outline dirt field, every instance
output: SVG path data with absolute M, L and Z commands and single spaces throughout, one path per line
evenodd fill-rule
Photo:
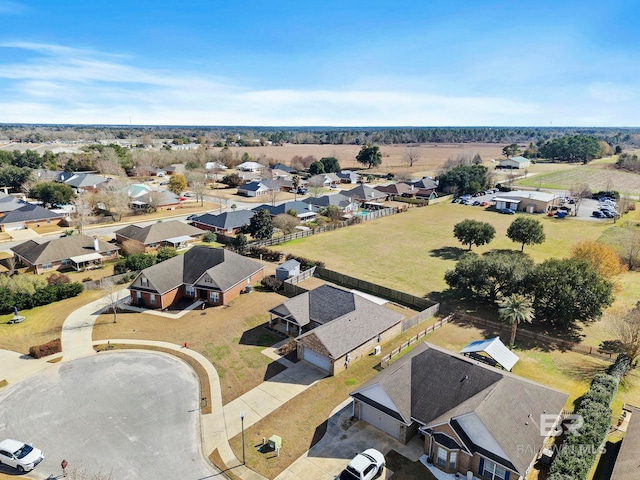
M 413 175 L 434 175 L 437 170 L 448 158 L 463 154 L 474 155 L 478 152 L 486 164 L 490 164 L 490 159 L 498 159 L 502 157 L 503 144 L 468 143 L 470 144 L 425 144 L 420 146 L 420 160 L 410 169 L 403 159 L 407 148 L 407 145 L 384 145 L 379 148 L 383 154 L 382 165 L 375 171 L 392 172 L 409 172 Z M 319 159 L 323 157 L 334 156 L 339 160 L 342 168 L 347 169 L 361 168 L 363 166 L 355 161 L 355 157 L 362 147 L 358 145 L 343 145 L 288 144 L 281 146 L 232 147 L 231 150 L 240 154 L 246 152 L 254 158 L 262 155 L 285 164 L 289 164 L 292 157 L 312 155 Z

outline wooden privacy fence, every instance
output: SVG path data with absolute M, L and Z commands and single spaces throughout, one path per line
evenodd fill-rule
M 288 241 L 305 237 L 349 226 L 360 222 L 367 221 L 398 213 L 399 209 L 396 207 L 381 209 L 382 210 L 373 211 L 363 215 L 358 215 L 349 220 L 345 220 L 333 223 L 320 227 L 314 227 L 307 230 L 300 230 L 290 234 L 265 240 L 262 240 L 249 243 L 248 246 L 262 246 L 267 247 L 287 242 Z
M 400 354 L 404 350 L 417 342 L 429 333 L 430 333 L 451 321 L 453 314 L 446 317 L 427 327 L 401 344 L 400 346 L 394 349 L 388 354 L 382 357 L 381 362 L 381 367 L 385 368 L 389 365 L 392 358 Z

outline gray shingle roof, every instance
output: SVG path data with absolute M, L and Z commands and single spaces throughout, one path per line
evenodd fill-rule
M 632 407 L 631 417 L 617 457 L 615 463 L 613 471 L 609 480 L 628 480 L 638 478 L 640 467 L 640 461 L 638 458 L 638 452 L 640 449 L 640 409 L 636 407 Z
M 313 336 L 323 344 L 332 359 L 336 359 L 341 357 L 402 321 L 405 316 L 353 293 L 347 292 L 351 295 L 354 305 L 354 309 L 341 316 L 322 325 L 297 338 L 304 342 L 304 337 Z
M 23 222 L 44 221 L 51 219 L 56 219 L 63 218 L 64 215 L 50 211 L 40 206 L 31 204 L 26 204 L 1 216 L 0 217 L 0 224 L 7 224 Z
M 367 185 L 360 185 L 355 188 L 347 191 L 343 191 L 343 194 L 358 200 L 363 201 L 373 201 L 386 198 L 388 195 L 373 188 Z
M 156 243 L 180 236 L 192 236 L 204 234 L 203 230 L 176 220 L 156 223 L 145 227 L 141 227 L 136 225 L 130 225 L 115 231 L 114 233 L 130 239 L 135 240 L 144 244 Z
M 108 181 L 106 177 L 89 173 L 76 173 L 63 182 L 68 185 L 75 188 L 90 187 L 95 187 L 99 185 Z
M 337 193 L 339 194 L 325 195 L 318 197 L 309 197 L 302 200 L 306 203 L 319 207 L 325 207 L 330 205 L 334 205 L 343 208 L 347 207 L 351 203 L 351 199 L 347 196 L 341 193 Z
M 18 199 L 8 194 L 0 192 L 0 213 L 12 211 L 17 209 L 27 204 L 25 201 Z
M 71 257 L 83 255 L 95 252 L 94 245 L 94 238 L 87 235 L 76 235 L 72 236 L 59 238 L 43 242 L 44 241 L 30 240 L 10 249 L 34 265 L 64 260 Z M 117 246 L 98 239 L 99 253 L 103 254 L 107 252 L 119 250 Z
M 196 224 L 201 224 L 228 230 L 239 228 L 249 224 L 251 219 L 255 213 L 253 210 L 235 210 L 237 211 L 225 212 L 221 214 L 215 215 L 208 213 L 197 217 L 192 221 Z
M 173 205 L 180 203 L 179 196 L 174 193 L 167 190 L 163 190 L 158 192 L 150 192 L 139 196 L 135 199 L 150 204 L 154 204 L 158 206 Z
M 273 313 L 289 320 L 300 326 L 305 326 L 311 321 L 321 324 L 327 323 L 348 313 L 353 311 L 356 307 L 353 293 L 328 285 L 323 285 L 315 289 L 296 296 L 286 301 L 269 311 Z
M 286 213 L 290 210 L 295 210 L 298 215 L 306 213 L 315 212 L 315 210 L 309 204 L 302 201 L 291 201 L 275 206 L 264 204 L 260 205 L 252 209 L 255 213 L 262 209 L 266 209 L 273 216 L 280 214 Z
M 183 255 L 179 255 L 141 271 L 131 284 L 131 288 L 140 288 L 154 291 L 159 294 L 163 294 L 183 284 L 193 285 L 206 274 L 211 279 L 211 283 L 200 283 L 204 286 L 225 291 L 264 268 L 262 264 L 221 248 L 212 248 L 195 246 Z M 150 287 L 142 287 L 140 280 L 143 276 L 149 280 Z
M 473 413 L 506 456 L 502 463 L 509 463 L 523 475 L 541 445 L 540 420 L 542 413 L 559 414 L 569 395 L 480 363 L 432 345 L 423 344 L 391 365 L 352 394 L 366 402 L 366 388 L 376 384 L 382 386 L 405 419 L 412 418 L 428 426 L 435 425 Z M 481 446 L 470 444 L 471 449 L 482 450 Z

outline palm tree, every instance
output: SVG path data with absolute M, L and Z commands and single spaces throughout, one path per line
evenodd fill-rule
M 512 294 L 499 303 L 499 316 L 501 320 L 505 321 L 511 325 L 510 348 L 513 349 L 518 325 L 519 323 L 524 322 L 531 323 L 535 315 L 532 305 L 532 300 L 527 296 L 519 294 Z

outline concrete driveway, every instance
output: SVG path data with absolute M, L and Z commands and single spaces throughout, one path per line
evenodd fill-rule
M 423 453 L 423 442 L 416 436 L 406 445 L 402 444 L 383 432 L 362 421 L 351 422 L 350 418 L 352 411 L 351 402 L 347 401 L 345 406 L 332 415 L 328 421 L 327 431 L 322 439 L 278 476 L 275 480 L 292 480 L 296 479 L 315 480 L 333 480 L 346 466 L 355 455 L 369 448 L 374 448 L 385 454 L 391 450 L 395 450 L 412 461 L 417 461 Z M 382 480 L 390 478 L 394 473 L 386 468 L 382 476 L 377 477 Z
M 0 431 L 4 437 L 24 440 L 45 451 L 45 460 L 27 477 L 38 479 L 61 474 L 60 462 L 65 458 L 69 463 L 69 471 L 74 467 L 87 471 L 86 479 L 101 474 L 107 478 L 136 480 L 155 478 L 195 480 L 212 477 L 216 472 L 203 458 L 200 451 L 201 440 L 198 384 L 192 370 L 180 361 L 167 355 L 148 352 L 129 351 L 125 352 L 108 352 L 56 365 L 0 390 Z M 11 468 L 0 472 L 15 473 Z

